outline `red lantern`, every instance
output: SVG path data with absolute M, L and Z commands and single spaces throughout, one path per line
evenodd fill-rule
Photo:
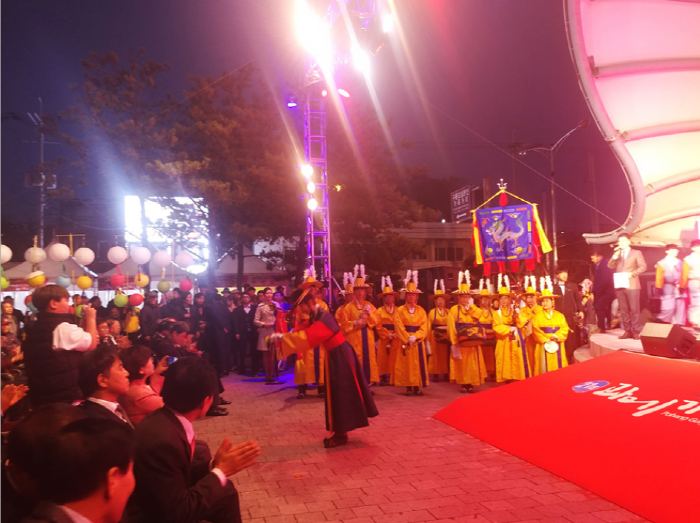
M 184 292 L 186 292 L 186 293 L 191 291 L 193 287 L 193 283 L 188 279 L 185 279 L 180 281 L 179 285 L 179 289 Z
M 117 273 L 112 276 L 111 275 L 110 282 L 111 286 L 116 289 L 121 288 L 125 285 L 126 279 L 122 274 Z
M 129 296 L 129 301 L 130 305 L 135 307 L 138 306 L 142 304 L 144 300 L 143 296 L 139 293 L 136 293 Z

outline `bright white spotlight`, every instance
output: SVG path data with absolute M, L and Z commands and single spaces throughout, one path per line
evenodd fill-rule
M 301 167 L 301 172 L 304 177 L 309 178 L 313 175 L 313 168 L 310 164 L 306 164 Z
M 383 14 L 381 20 L 382 22 L 382 31 L 385 33 L 392 33 L 394 30 L 394 22 L 393 17 L 391 13 Z
M 357 46 L 354 46 L 352 52 L 353 62 L 356 68 L 364 75 L 369 74 L 370 70 L 370 61 L 369 54 L 365 51 L 361 49 Z
M 318 206 L 318 203 L 316 199 L 314 198 L 310 198 L 307 204 L 308 209 L 312 211 L 316 210 Z
M 332 63 L 332 49 L 328 25 L 326 24 L 313 13 L 307 2 L 303 0 L 299 0 L 297 4 L 296 27 L 299 40 L 306 52 L 312 55 L 322 67 L 329 67 Z
M 325 89 L 323 89 L 321 93 L 322 97 L 326 97 L 328 93 L 329 92 Z
M 343 89 L 338 89 L 338 93 L 342 96 L 346 98 L 349 98 L 350 96 L 349 92 Z
M 307 191 L 310 193 L 314 193 L 315 191 L 315 183 L 311 181 L 307 183 Z

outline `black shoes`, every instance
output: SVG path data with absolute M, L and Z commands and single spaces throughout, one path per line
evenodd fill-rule
M 228 411 L 223 408 L 216 406 L 218 407 L 213 407 L 209 409 L 209 411 L 205 414 L 208 416 L 226 416 L 228 415 Z
M 228 400 L 223 399 L 225 398 L 220 398 L 219 403 L 219 405 L 230 405 L 232 402 Z

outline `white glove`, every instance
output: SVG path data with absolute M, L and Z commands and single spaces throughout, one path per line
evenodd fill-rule
M 270 343 L 277 342 L 277 341 L 282 339 L 283 335 L 282 333 L 272 333 L 269 337 L 269 339 Z
M 553 334 L 550 339 L 554 341 L 558 341 L 559 340 L 556 334 Z
M 426 342 L 425 344 L 426 350 L 426 354 L 428 355 L 432 355 L 431 348 L 430 342 Z
M 394 340 L 396 338 L 396 334 L 395 333 L 391 333 L 388 335 L 388 339 L 390 340 Z
M 453 359 L 458 360 L 462 359 L 461 352 L 460 348 L 458 344 L 453 344 L 451 347 L 451 354 Z
M 410 344 L 414 344 L 416 341 L 416 337 L 414 335 L 410 335 L 408 338 L 409 345 Z
M 515 326 L 511 326 L 510 328 L 510 332 L 513 333 L 517 333 L 517 328 Z

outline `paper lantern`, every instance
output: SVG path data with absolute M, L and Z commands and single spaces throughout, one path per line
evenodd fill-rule
M 166 251 L 158 251 L 153 254 L 152 260 L 154 265 L 160 268 L 164 268 L 168 266 L 171 262 L 171 255 Z
M 157 290 L 164 294 L 167 293 L 170 289 L 170 284 L 169 282 L 165 280 L 161 280 L 157 285 Z
M 116 289 L 124 286 L 126 282 L 126 279 L 124 275 L 118 273 L 111 276 L 110 281 L 111 286 Z
M 175 258 L 175 262 L 179 267 L 186 268 L 192 264 L 194 260 L 190 253 L 186 251 L 181 251 L 183 252 L 178 253 Z
M 56 284 L 62 287 L 67 288 L 69 287 L 71 283 L 71 279 L 69 276 L 65 275 L 59 275 L 56 279 Z
M 26 261 L 31 262 L 29 263 L 39 264 L 46 260 L 47 255 L 45 251 L 41 248 L 37 247 L 31 247 L 26 250 L 24 256 Z
M 144 300 L 143 295 L 139 293 L 136 293 L 129 296 L 129 304 L 134 307 L 136 307 L 142 304 Z
M 26 276 L 25 279 L 31 287 L 38 287 L 44 285 L 46 282 L 46 277 L 42 271 L 34 271 Z
M 95 254 L 90 248 L 82 247 L 75 251 L 74 255 L 75 261 L 84 266 L 90 265 L 95 259 Z
M 91 278 L 88 276 L 85 275 L 78 277 L 76 281 L 76 285 L 82 290 L 86 290 L 92 286 L 93 282 Z
M 1 245 L 0 248 L 0 263 L 4 264 L 10 261 L 12 257 L 13 254 L 11 249 L 5 245 Z
M 48 250 L 48 256 L 53 260 L 58 262 L 62 262 L 70 257 L 70 249 L 66 244 L 57 243 L 50 246 Z
M 145 247 L 137 247 L 131 250 L 131 257 L 134 262 L 141 265 L 148 263 L 151 258 L 151 253 L 149 249 Z
M 10 282 L 5 276 L 1 276 L 0 279 L 0 290 L 4 290 L 6 289 L 10 286 Z
M 110 248 L 107 254 L 108 259 L 112 264 L 118 265 L 124 262 L 128 259 L 128 255 L 127 250 L 120 246 L 115 246 Z
M 146 274 L 138 273 L 134 278 L 134 282 L 136 286 L 142 288 L 146 287 L 149 283 L 149 278 Z
M 114 299 L 114 304 L 118 307 L 122 307 L 126 306 L 129 302 L 129 298 L 126 295 L 122 294 L 117 294 Z
M 179 285 L 179 289 L 184 292 L 189 292 L 192 290 L 193 284 L 189 279 L 184 279 L 180 281 Z
M 39 312 L 39 310 L 30 302 L 31 303 L 27 304 L 28 309 L 34 314 L 38 314 Z

